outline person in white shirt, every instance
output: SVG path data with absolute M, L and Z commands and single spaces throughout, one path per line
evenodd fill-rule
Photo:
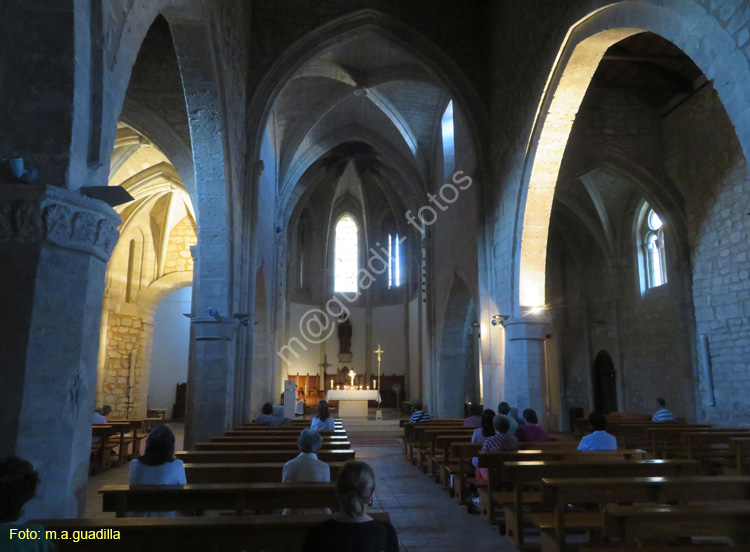
M 592 411 L 589 416 L 589 421 L 594 431 L 593 433 L 583 437 L 578 447 L 579 452 L 580 451 L 617 450 L 617 441 L 614 436 L 606 432 L 606 419 L 604 415 L 596 411 Z
M 305 429 L 301 432 L 298 442 L 298 447 L 301 452 L 297 457 L 285 463 L 282 472 L 282 482 L 289 483 L 330 482 L 330 467 L 324 462 L 317 458 L 317 453 L 322 445 L 322 436 L 314 429 Z M 305 509 L 284 509 L 281 514 L 330 514 L 330 508 L 307 508 Z
M 311 429 L 319 431 L 333 431 L 335 427 L 335 421 L 330 415 L 329 404 L 324 400 L 319 402 L 317 409 L 317 416 L 313 417 L 311 424 Z
M 175 437 L 168 425 L 161 425 L 150 432 L 147 439 L 145 454 L 138 459 L 132 460 L 130 464 L 130 485 L 186 485 L 185 469 L 182 461 L 174 458 L 175 446 Z
M 297 457 L 285 463 L 282 472 L 282 482 L 330 482 L 330 467 L 324 462 L 317 458 L 317 453 L 320 449 L 322 445 L 322 437 L 316 430 L 310 429 L 305 429 L 301 432 L 298 442 L 298 447 L 301 452 Z
M 108 421 L 106 416 L 110 414 L 112 410 L 110 405 L 105 405 L 100 409 L 95 409 L 93 419 L 93 424 L 107 424 Z

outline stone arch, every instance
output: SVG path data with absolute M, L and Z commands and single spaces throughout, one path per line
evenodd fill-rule
M 455 276 L 450 292 L 444 317 L 441 337 L 439 363 L 436 372 L 437 380 L 433 386 L 436 390 L 434 396 L 435 405 L 428 405 L 437 417 L 463 417 L 463 411 L 466 368 L 466 360 L 469 343 L 470 324 L 474 317 L 474 303 L 470 290 L 466 284 L 459 276 Z
M 570 28 L 560 49 L 538 108 L 526 157 L 518 200 L 512 268 L 514 313 L 519 316 L 524 308 L 544 305 L 546 245 L 551 207 L 562 158 L 577 110 L 604 53 L 612 45 L 634 34 L 646 31 L 656 34 L 672 42 L 694 61 L 709 79 L 715 79 L 715 87 L 735 128 L 746 157 L 750 151 L 750 71 L 747 59 L 738 48 L 734 40 L 718 21 L 693 2 L 684 2 L 667 7 L 646 1 L 613 4 L 589 14 Z M 708 40 L 695 41 L 695 28 Z

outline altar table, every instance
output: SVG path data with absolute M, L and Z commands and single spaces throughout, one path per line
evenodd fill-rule
M 335 400 L 339 401 L 338 412 L 338 417 L 343 419 L 348 418 L 367 418 L 368 401 L 373 400 L 377 401 L 380 397 L 378 390 L 351 390 L 328 390 L 326 397 L 327 401 Z

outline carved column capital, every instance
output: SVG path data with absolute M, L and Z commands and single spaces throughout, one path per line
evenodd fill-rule
M 85 252 L 95 256 L 104 262 L 107 262 L 119 237 L 117 227 L 121 222 L 119 215 L 105 203 L 68 190 L 52 186 L 9 183 L 0 182 L 0 242 L 38 243 L 43 242 L 50 243 L 62 248 Z

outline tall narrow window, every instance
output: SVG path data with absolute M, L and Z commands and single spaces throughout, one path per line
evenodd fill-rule
M 400 246 L 398 234 L 394 235 L 389 234 L 388 239 L 388 253 L 389 257 L 388 276 L 388 289 L 401 286 Z
M 645 289 L 657 287 L 667 283 L 667 276 L 665 252 L 664 226 L 663 222 L 657 213 L 646 205 L 645 219 L 642 224 L 641 231 L 641 240 L 643 265 L 643 271 L 645 278 Z
M 126 303 L 130 303 L 133 302 L 133 285 L 135 253 L 135 249 L 136 243 L 134 239 L 131 239 L 129 246 L 128 263 L 126 279 Z
M 454 120 L 453 108 L 453 104 L 451 99 L 441 119 L 444 170 L 444 181 L 448 181 L 455 168 Z
M 358 228 L 354 219 L 349 215 L 344 215 L 337 223 L 335 229 L 335 245 L 334 292 L 357 292 L 358 257 Z

